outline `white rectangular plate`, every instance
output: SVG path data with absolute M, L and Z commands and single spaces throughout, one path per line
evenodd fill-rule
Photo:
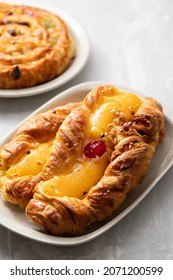
M 173 113 L 168 108 L 164 107 L 166 126 L 166 136 L 162 144 L 158 146 L 158 147 L 146 176 L 142 184 L 134 191 L 128 195 L 124 204 L 108 219 L 102 222 L 93 225 L 82 235 L 78 237 L 57 237 L 46 234 L 38 230 L 33 224 L 29 222 L 23 211 L 16 206 L 15 206 L 3 201 L 0 197 L 0 224 L 9 229 L 21 235 L 34 240 L 45 243 L 62 246 L 69 246 L 81 244 L 89 241 L 97 237 L 105 232 L 117 223 L 139 204 L 168 170 L 173 165 L 173 121 Z M 88 82 L 73 87 L 63 92 L 52 99 L 33 113 L 34 114 L 43 112 L 60 105 L 70 102 L 76 102 L 81 101 L 88 92 L 94 87 L 106 83 L 100 82 Z M 0 144 L 1 146 L 10 140 L 19 126 L 11 132 Z M 121 86 L 118 87 L 128 92 L 133 92 L 141 96 L 147 96 L 143 94 L 135 90 Z

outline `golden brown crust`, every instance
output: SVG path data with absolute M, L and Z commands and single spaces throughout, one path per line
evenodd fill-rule
M 56 108 L 44 113 L 38 114 L 32 116 L 23 123 L 19 128 L 13 137 L 12 140 L 0 148 L 0 164 L 3 169 L 7 169 L 11 165 L 18 161 L 21 156 L 37 143 L 46 142 L 55 136 L 58 129 L 66 117 L 71 111 L 73 109 L 79 105 L 78 103 L 69 103 L 69 104 L 62 106 Z
M 124 201 L 128 192 L 137 187 L 145 175 L 148 168 L 154 152 L 157 145 L 163 136 L 164 126 L 164 118 L 161 106 L 156 101 L 151 98 L 144 98 L 140 107 L 130 121 L 126 121 L 121 115 L 111 124 L 112 128 L 109 135 L 111 140 L 114 145 L 114 149 L 108 166 L 105 171 L 104 175 L 98 183 L 90 189 L 84 199 L 80 199 L 71 197 L 52 197 L 44 193 L 41 188 L 36 187 L 34 197 L 30 201 L 26 208 L 26 214 L 33 222 L 41 226 L 49 233 L 56 235 L 77 235 L 83 233 L 91 223 L 102 220 L 111 215 Z M 74 110 L 68 115 L 60 129 L 62 132 L 57 134 L 55 143 L 58 143 L 59 137 L 63 137 L 63 145 L 64 151 L 70 152 L 70 155 L 67 155 L 67 161 L 71 158 L 73 153 L 78 153 L 81 149 L 80 145 L 82 136 L 84 129 L 85 117 L 94 108 L 96 100 L 103 98 L 104 94 L 108 89 L 108 87 L 99 87 L 90 92 L 80 107 Z M 59 169 L 53 167 L 50 158 L 42 170 L 41 174 L 42 180 L 46 180 L 57 174 Z M 82 121 L 82 125 L 78 123 L 76 125 L 71 121 L 79 111 Z M 57 156 L 55 162 L 59 167 L 60 156 Z M 80 131 L 80 135 L 76 137 L 78 135 L 77 131 Z M 72 151 L 68 149 L 73 147 Z
M 0 78 L 0 88 L 11 89 L 20 88 L 24 88 L 40 84 L 51 80 L 60 75 L 69 65 L 74 57 L 74 44 L 70 34 L 68 28 L 61 18 L 45 10 L 32 7 L 11 5 L 0 3 L 1 16 L 0 21 Z
M 111 149 L 111 156 L 107 167 L 102 178 L 88 192 L 83 199 L 65 196 L 61 197 L 48 195 L 43 190 L 40 184 L 62 173 L 63 170 L 68 169 L 75 157 L 80 156 L 85 142 L 86 130 L 88 120 L 97 106 L 104 102 L 104 96 L 111 96 L 113 87 L 108 85 L 99 87 L 94 89 L 89 93 L 81 104 L 71 104 L 63 106 L 45 113 L 40 114 L 29 119 L 21 126 L 12 140 L 1 149 L 0 156 L 2 165 L 5 171 L 24 153 L 29 146 L 48 141 L 50 138 L 55 137 L 54 141 L 45 164 L 37 176 L 30 175 L 19 177 L 11 180 L 4 176 L 1 181 L 4 185 L 2 192 L 2 197 L 12 203 L 25 207 L 27 203 L 26 212 L 27 216 L 35 223 L 43 227 L 46 232 L 56 235 L 77 235 L 83 233 L 89 225 L 97 221 L 100 221 L 111 215 L 125 200 L 127 193 L 136 188 L 142 180 L 146 173 L 156 147 L 162 140 L 165 132 L 164 117 L 160 104 L 152 98 L 143 98 L 137 111 L 131 115 L 130 120 L 126 120 L 124 115 L 120 112 L 115 112 L 115 117 L 112 123 L 110 123 L 106 142 L 107 148 Z
M 53 144 L 51 149 L 50 156 L 47 161 L 40 174 L 39 173 L 40 179 L 45 181 L 57 174 L 65 167 L 69 164 L 71 158 L 81 150 L 82 142 L 84 138 L 84 133 L 87 121 L 85 113 L 85 108 L 82 106 L 77 106 L 65 119 L 60 127 Z
M 0 169 L 5 173 L 14 164 L 21 159 L 23 155 L 28 153 L 30 149 L 37 145 L 38 143 L 42 143 L 46 142 L 55 137 L 58 129 L 66 117 L 75 107 L 79 106 L 79 103 L 69 103 L 69 104 L 55 108 L 44 113 L 34 115 L 27 119 L 19 128 L 11 140 L 11 141 L 6 144 L 0 148 Z M 2 191 L 2 195 L 4 199 L 14 204 L 20 205 L 21 207 L 25 206 L 28 201 L 32 196 L 32 192 L 35 185 L 38 180 L 32 176 L 25 176 L 18 178 L 13 178 L 12 180 L 5 176 L 1 177 Z
M 22 208 L 24 208 L 32 197 L 34 188 L 41 180 L 47 180 L 56 174 L 65 167 L 68 163 L 70 158 L 76 151 L 80 149 L 81 145 L 81 141 L 84 137 L 84 131 L 86 123 L 86 119 L 83 113 L 83 109 L 79 105 L 79 103 L 73 103 L 62 107 L 58 107 L 57 112 L 58 120 L 61 119 L 62 121 L 62 116 L 61 111 L 66 113 L 72 111 L 68 118 L 65 118 L 63 124 L 61 125 L 53 143 L 48 159 L 42 170 L 38 175 L 34 176 L 29 175 L 11 179 L 10 181 L 8 178 L 3 179 L 2 197 L 9 202 L 19 205 Z M 60 137 L 64 138 L 64 143 L 61 143 L 56 140 Z M 29 141 L 29 144 L 33 145 L 34 141 Z M 23 129 L 20 129 L 19 134 L 23 133 Z M 25 152 L 25 150 L 21 150 L 20 155 Z M 39 116 L 34 116 L 35 119 Z M 30 124 L 30 119 L 27 123 Z M 13 139 L 11 143 L 14 143 Z M 69 111 L 67 110 L 69 106 Z M 35 138 L 38 140 L 38 137 Z M 36 128 L 39 129 L 39 127 Z M 20 148 L 20 142 L 19 145 Z

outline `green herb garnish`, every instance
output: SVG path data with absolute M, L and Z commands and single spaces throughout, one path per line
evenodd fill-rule
M 46 29 L 49 29 L 53 27 L 52 23 L 49 21 L 44 21 L 44 25 Z

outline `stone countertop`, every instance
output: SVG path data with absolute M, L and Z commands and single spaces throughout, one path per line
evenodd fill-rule
M 53 5 L 75 17 L 85 28 L 90 38 L 91 48 L 90 56 L 86 65 L 79 75 L 64 86 L 48 93 L 25 98 L 0 98 L 0 140 L 6 135 L 21 121 L 41 105 L 61 91 L 79 83 L 98 80 L 127 86 L 144 92 L 173 109 L 173 50 L 173 0 L 129 0 L 81 0 L 49 0 L 47 6 Z M 20 236 L 0 226 L 0 259 L 107 259 L 173 259 L 173 190 L 172 186 L 173 178 L 173 168 L 171 168 L 150 193 L 135 209 L 120 222 L 110 230 L 98 238 L 88 243 L 73 247 L 58 247 L 46 245 Z M 39 2 L 46 4 L 48 0 L 43 0 Z M 27 4 L 28 0 L 22 3 Z

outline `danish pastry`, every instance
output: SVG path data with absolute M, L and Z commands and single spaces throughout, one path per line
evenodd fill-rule
M 58 16 L 45 10 L 32 7 L 24 6 L 11 5 L 3 3 L 0 3 L 0 89 L 13 89 L 30 87 L 36 85 L 49 81 L 60 75 L 70 64 L 75 54 L 74 44 L 67 26 L 63 20 Z
M 162 141 L 165 132 L 164 121 L 164 117 L 161 106 L 158 102 L 151 98 L 140 98 L 136 95 L 132 93 L 126 93 L 110 85 L 96 87 L 89 93 L 81 104 L 72 110 L 63 122 L 58 131 L 45 164 L 38 175 L 29 182 L 35 183 L 34 195 L 26 207 L 26 214 L 33 222 L 42 227 L 45 231 L 54 235 L 70 235 L 72 236 L 82 234 L 88 226 L 95 222 L 104 220 L 114 212 L 124 201 L 128 193 L 133 190 L 140 184 L 146 173 L 157 145 Z
M 70 112 L 70 111 L 78 105 L 77 103 L 70 103 L 64 106 L 60 106 L 56 108 L 40 114 L 34 115 L 27 119 L 19 128 L 10 142 L 9 142 L 0 148 L 0 189 L 2 189 L 2 194 L 4 199 L 14 204 L 20 205 L 22 207 L 26 206 L 26 204 L 32 196 L 33 189 L 31 185 L 24 188 L 24 186 L 21 182 L 27 178 L 27 182 L 34 175 L 38 174 L 41 170 L 47 157 L 53 141 L 57 132 L 59 127 L 65 118 Z

